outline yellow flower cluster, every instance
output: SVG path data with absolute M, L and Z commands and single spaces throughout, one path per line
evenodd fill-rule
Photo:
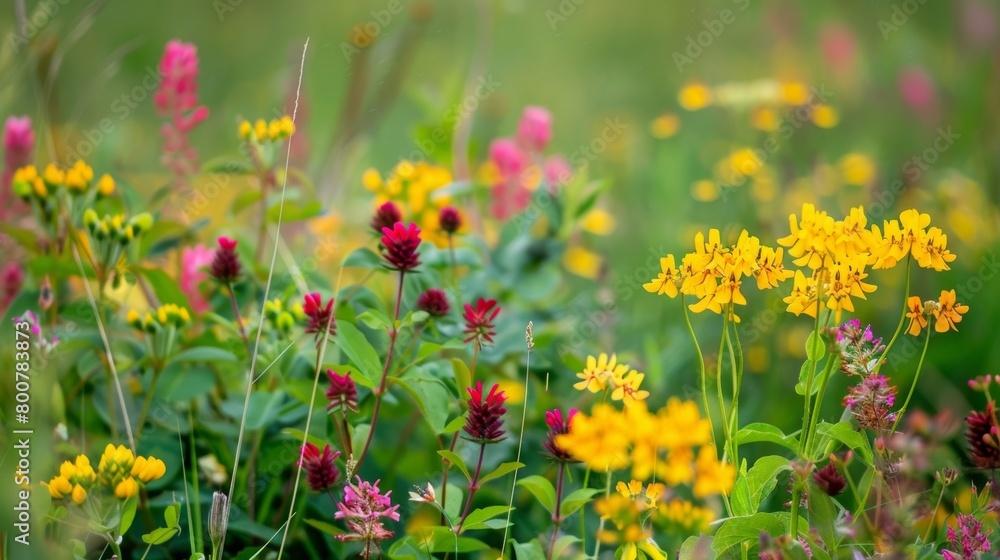
M 942 290 L 939 299 L 922 302 L 919 296 L 911 296 L 907 302 L 907 316 L 910 320 L 907 333 L 916 337 L 923 329 L 928 327 L 928 319 L 934 317 L 934 331 L 941 333 L 951 330 L 957 331 L 956 323 L 961 322 L 963 316 L 969 309 L 968 305 L 957 302 L 957 296 L 955 290 Z
M 286 115 L 278 119 L 274 119 L 269 122 L 262 119 L 258 119 L 252 124 L 246 120 L 242 121 L 238 127 L 239 136 L 246 141 L 254 140 L 259 143 L 267 141 L 273 142 L 283 140 L 291 136 L 295 130 L 294 122 L 290 116 Z
M 733 321 L 740 322 L 739 317 L 733 313 L 733 306 L 747 304 L 741 289 L 743 277 L 754 276 L 758 289 L 764 290 L 776 287 L 783 281 L 792 276 L 792 272 L 784 269 L 782 248 L 775 249 L 761 244 L 759 239 L 743 229 L 735 245 L 722 245 L 719 229 L 710 229 L 707 242 L 702 232 L 695 236 L 695 251 L 685 255 L 678 270 L 673 254 L 660 259 L 661 271 L 656 278 L 642 286 L 649 292 L 676 298 L 678 293 L 699 298 L 699 302 L 689 305 L 693 313 L 708 310 L 721 314 L 725 310 Z
M 387 202 L 392 202 L 398 206 L 404 220 L 416 223 L 422 230 L 422 238 L 432 242 L 439 247 L 447 247 L 448 237 L 442 230 L 439 221 L 439 210 L 451 204 L 451 195 L 439 191 L 454 181 L 451 172 L 446 168 L 421 161 L 414 163 L 408 160 L 401 160 L 385 178 L 375 169 L 367 169 L 362 176 L 362 184 L 375 194 L 375 208 Z M 463 227 L 467 220 L 462 219 Z
M 39 199 L 45 199 L 61 188 L 65 188 L 71 195 L 81 195 L 87 193 L 93 183 L 94 173 L 92 168 L 83 160 L 78 160 L 75 164 L 65 171 L 51 163 L 47 165 L 41 175 L 33 164 L 17 169 L 13 176 L 13 191 L 24 200 L 29 200 L 33 197 Z M 99 196 L 111 196 L 115 190 L 115 181 L 105 173 L 96 183 L 95 193 Z
M 277 299 L 265 301 L 264 308 L 264 316 L 269 322 L 272 328 L 283 334 L 289 334 L 295 323 L 295 318 L 291 312 L 284 310 L 284 304 L 280 298 L 275 298 Z
M 83 225 L 97 242 L 116 242 L 122 246 L 126 246 L 139 235 L 152 227 L 153 219 L 149 213 L 143 213 L 127 220 L 121 213 L 113 216 L 106 215 L 100 219 L 94 209 L 88 207 L 83 216 Z
M 642 484 L 637 481 L 633 481 L 623 490 L 624 483 L 619 482 L 619 493 L 597 500 L 594 506 L 597 513 L 604 519 L 610 521 L 615 530 L 604 529 L 598 532 L 597 537 L 601 542 L 610 544 L 621 543 L 621 560 L 635 560 L 641 551 L 646 557 L 655 560 L 666 560 L 667 556 L 656 544 L 652 537 L 652 532 L 648 523 L 644 522 L 643 515 L 650 501 L 657 501 L 662 490 L 662 485 L 651 485 L 646 492 L 642 492 Z M 634 499 L 632 493 L 633 488 L 637 490 L 635 494 L 639 499 Z
M 191 318 L 187 309 L 174 304 L 164 304 L 152 311 L 147 311 L 143 317 L 134 309 L 130 310 L 127 315 L 126 320 L 129 325 L 137 330 L 151 333 L 155 333 L 162 328 L 172 327 L 177 328 L 183 327 L 191 322 Z
M 804 313 L 814 318 L 818 310 L 818 300 L 823 298 L 826 307 L 837 314 L 836 319 L 839 323 L 841 311 L 854 311 L 852 298 L 866 299 L 865 294 L 875 291 L 877 286 L 864 282 L 868 275 L 865 270 L 869 265 L 874 269 L 892 268 L 904 259 L 915 262 L 921 267 L 939 271 L 949 269 L 948 264 L 956 258 L 947 248 L 947 236 L 938 227 L 929 228 L 930 216 L 913 209 L 903 211 L 898 220 L 885 220 L 882 229 L 875 225 L 866 230 L 867 218 L 862 207 L 853 208 L 843 220 L 837 220 L 808 203 L 803 205 L 801 216 L 790 215 L 790 235 L 778 240 L 796 260 L 795 264 L 812 270 L 808 276 L 800 270 L 795 272 L 792 293 L 783 300 L 788 304 L 788 311 L 797 315 Z
M 579 390 L 588 390 L 593 393 L 612 389 L 612 400 L 621 401 L 627 406 L 646 399 L 649 395 L 648 391 L 639 389 L 645 375 L 625 364 L 618 364 L 616 354 L 609 356 L 602 352 L 598 357 L 588 356 L 584 371 L 576 374 L 582 380 L 573 386 Z
M 681 499 L 674 499 L 668 502 L 664 501 L 659 503 L 657 513 L 666 524 L 676 527 L 690 534 L 698 534 L 707 532 L 711 523 L 716 517 L 710 509 L 697 506 L 690 501 Z
M 125 446 L 108 444 L 101 458 L 96 473 L 86 455 L 78 455 L 73 462 L 67 461 L 61 465 L 59 474 L 46 484 L 53 499 L 71 498 L 76 505 L 83 504 L 89 492 L 93 490 L 96 483 L 114 492 L 117 498 L 124 500 L 136 495 L 140 486 L 162 477 L 167 470 L 163 461 L 154 457 L 136 456 Z
M 630 514 L 634 512 L 647 515 L 649 520 L 659 526 L 666 526 L 681 530 L 689 534 L 707 531 L 711 522 L 716 518 L 710 509 L 699 506 L 688 500 L 677 498 L 667 500 L 665 484 L 659 483 L 651 483 L 645 486 L 639 481 L 634 479 L 629 482 L 619 481 L 616 487 L 619 497 L 610 497 L 595 504 L 598 513 L 604 512 L 610 518 L 620 518 L 622 512 Z M 621 498 L 623 497 L 632 502 L 631 504 Z M 625 533 L 630 533 L 624 523 L 626 528 Z
M 735 480 L 734 466 L 719 461 L 711 442 L 710 423 L 702 417 L 696 403 L 672 398 L 653 415 L 642 402 L 619 411 L 610 405 L 602 403 L 595 406 L 590 416 L 580 412 L 574 416 L 569 432 L 556 437 L 556 444 L 592 469 L 598 471 L 615 471 L 631 466 L 631 476 L 639 481 L 654 477 L 671 486 L 691 484 L 693 495 L 700 498 L 729 492 Z

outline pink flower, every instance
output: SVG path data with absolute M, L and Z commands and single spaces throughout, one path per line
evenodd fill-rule
M 544 171 L 546 182 L 551 192 L 554 194 L 558 187 L 565 185 L 572 180 L 572 169 L 568 161 L 563 156 L 553 156 L 546 159 Z
M 533 106 L 527 106 L 524 110 L 517 126 L 517 141 L 523 148 L 536 153 L 543 151 L 551 139 L 552 135 L 552 117 L 550 112 L 544 108 Z
M 325 492 L 334 486 L 339 478 L 340 472 L 334 462 L 340 455 L 339 451 L 333 452 L 328 443 L 321 452 L 315 444 L 307 443 L 302 448 L 299 466 L 305 469 L 307 474 L 307 482 L 312 489 L 318 492 Z
M 199 71 L 197 49 L 193 44 L 172 40 L 167 44 L 159 65 L 159 72 L 162 78 L 158 88 L 153 97 L 158 113 L 171 119 L 162 125 L 161 131 L 164 138 L 162 161 L 174 176 L 174 185 L 186 195 L 189 177 L 198 171 L 198 152 L 189 144 L 189 134 L 194 128 L 208 117 L 209 112 L 206 106 L 198 106 L 197 79 Z
M 383 247 L 383 255 L 391 269 L 403 272 L 414 269 L 421 264 L 417 250 L 421 242 L 421 230 L 416 224 L 410 223 L 405 227 L 402 222 L 396 222 L 392 228 L 384 227 L 382 233 L 381 243 Z
M 898 85 L 901 96 L 909 108 L 917 112 L 923 113 L 933 108 L 936 103 L 936 93 L 935 86 L 930 76 L 924 69 L 917 67 L 910 67 L 901 72 L 898 79 Z
M 337 504 L 338 511 L 333 515 L 335 520 L 344 520 L 348 530 L 346 534 L 337 535 L 334 537 L 343 542 L 364 541 L 364 547 L 360 554 L 365 558 L 380 554 L 380 541 L 393 537 L 393 532 L 385 527 L 382 518 L 399 521 L 398 505 L 392 505 L 390 497 L 391 491 L 382 494 L 378 488 L 379 480 L 369 484 L 356 476 L 357 485 L 349 483 L 345 488 L 343 500 Z
M 0 289 L 2 289 L 0 304 L 0 315 L 9 307 L 20 291 L 24 281 L 24 274 L 20 264 L 16 262 L 9 262 L 0 274 Z
M 2 141 L 3 149 L 3 165 L 0 174 L 0 218 L 17 215 L 25 208 L 23 202 L 13 195 L 11 188 L 13 174 L 17 169 L 30 163 L 35 137 L 30 117 L 20 117 L 10 116 L 5 122 Z
M 463 342 L 468 343 L 474 341 L 481 346 L 485 343 L 492 344 L 496 332 L 494 322 L 501 309 L 496 300 L 491 299 L 487 300 L 481 297 L 477 301 L 474 309 L 471 304 L 465 304 L 463 316 L 465 327 L 463 332 L 466 336 Z
M 850 70 L 854 65 L 856 46 L 856 41 L 853 33 L 849 27 L 839 23 L 831 23 L 823 26 L 820 31 L 820 42 L 823 55 L 828 65 L 837 70 Z
M 180 289 L 187 297 L 193 311 L 197 313 L 202 313 L 210 309 L 210 305 L 200 293 L 199 284 L 207 278 L 207 273 L 202 269 L 212 264 L 215 252 L 203 245 L 199 244 L 193 247 L 185 248 L 182 253 L 182 267 L 179 282 Z
M 489 152 L 490 160 L 497 168 L 502 178 L 506 179 L 519 178 L 522 172 L 528 164 L 528 157 L 521 149 L 516 142 L 508 138 L 502 138 L 494 140 L 490 145 Z

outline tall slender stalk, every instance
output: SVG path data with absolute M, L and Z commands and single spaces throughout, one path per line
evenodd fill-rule
M 547 560 L 553 560 L 554 550 L 560 527 L 563 519 L 560 513 L 562 500 L 564 476 L 566 466 L 564 462 L 560 462 L 556 488 L 555 505 L 552 518 L 554 526 L 548 549 Z M 504 555 L 501 551 L 501 557 Z
M 915 390 L 919 378 L 926 353 L 928 348 L 931 331 L 930 325 L 928 325 L 923 347 L 910 389 L 902 406 L 898 411 L 894 422 L 890 431 L 890 435 L 895 432 L 897 427 L 903 416 L 910 402 Z
M 442 462 L 444 466 L 442 477 L 442 492 L 441 496 L 442 516 L 443 520 L 445 517 L 443 511 L 446 503 L 447 493 L 447 484 L 450 468 L 450 464 L 446 459 L 442 457 Z M 475 369 L 480 348 L 478 338 L 474 345 L 474 350 L 470 370 L 470 382 L 475 376 Z M 458 439 L 459 432 L 457 430 L 453 435 L 449 448 L 449 452 L 454 452 Z M 459 398 L 459 406 L 461 407 L 462 400 Z
M 479 455 L 476 468 L 473 476 L 468 485 L 468 496 L 459 521 L 455 526 L 454 530 L 457 534 L 461 533 L 464 522 L 469 513 L 474 497 L 480 486 L 479 481 L 482 469 L 482 465 L 485 453 L 486 443 L 480 443 Z
M 520 459 L 527 411 L 528 409 L 528 395 L 530 376 L 530 357 L 534 346 L 533 337 L 533 322 L 530 321 L 526 327 L 526 359 L 524 385 L 525 389 L 524 400 L 522 410 L 522 418 L 520 430 L 518 438 L 518 447 L 515 461 L 520 464 Z M 511 512 L 517 480 L 518 470 L 514 470 L 507 514 L 507 524 L 504 531 L 504 538 L 502 542 L 501 557 L 502 559 L 504 554 L 510 523 Z
M 607 480 L 604 498 L 607 499 L 610 497 L 612 475 L 610 470 L 606 472 Z M 598 537 L 595 541 L 595 545 L 594 552 L 592 556 L 593 560 L 598 560 L 601 546 L 601 541 Z M 602 517 L 599 524 L 598 534 L 602 533 L 605 525 L 606 518 Z
M 900 334 L 907 315 L 911 273 L 911 265 L 912 257 L 909 253 L 907 256 L 906 275 L 905 285 L 902 309 L 901 315 L 896 329 L 893 335 L 882 354 L 882 355 L 875 367 L 875 373 L 877 373 L 885 361 L 892 347 Z
M 709 422 L 712 445 L 716 445 L 716 439 L 711 410 L 709 404 L 707 385 L 707 377 L 704 358 L 699 344 L 691 323 L 684 295 L 681 294 L 680 300 L 686 327 L 693 343 L 698 362 L 699 374 L 701 385 L 702 405 L 704 409 L 706 418 Z

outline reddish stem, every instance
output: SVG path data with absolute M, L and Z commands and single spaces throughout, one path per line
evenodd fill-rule
M 562 498 L 565 467 L 565 463 L 560 462 L 556 490 L 556 500 L 552 518 L 554 524 L 552 536 L 550 540 L 547 557 L 549 560 L 553 560 L 554 549 L 560 527 L 563 519 L 560 514 Z
M 486 443 L 481 443 L 478 461 L 474 475 L 468 486 L 468 497 L 462 514 L 459 521 L 455 527 L 455 532 L 460 534 L 465 520 L 470 510 L 475 493 L 479 490 L 479 482 L 486 445 Z

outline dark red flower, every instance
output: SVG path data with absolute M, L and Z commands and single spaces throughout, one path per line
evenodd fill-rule
M 990 401 L 984 412 L 973 412 L 966 417 L 967 428 L 965 436 L 971 447 L 972 460 L 978 467 L 993 469 L 1000 468 L 1000 435 L 998 435 L 998 426 L 994 402 Z
M 383 236 L 381 240 L 383 248 L 383 255 L 391 268 L 403 272 L 414 269 L 421 264 L 417 250 L 421 242 L 420 229 L 414 222 L 405 227 L 401 222 L 396 222 L 392 228 L 386 227 L 382 228 Z
M 465 304 L 465 311 L 463 315 L 465 326 L 464 333 L 468 336 L 463 340 L 467 343 L 476 340 L 479 345 L 484 343 L 493 344 L 493 338 L 496 334 L 494 321 L 500 310 L 496 300 L 479 298 L 474 309 L 470 304 Z
M 575 409 L 571 409 L 565 419 L 559 409 L 554 409 L 545 413 L 545 420 L 549 430 L 543 443 L 544 450 L 543 454 L 553 460 L 561 462 L 576 462 L 574 458 L 569 453 L 558 446 L 555 442 L 556 436 L 568 433 L 570 428 L 570 424 L 573 417 L 577 412 Z
M 446 206 L 439 211 L 439 223 L 442 230 L 449 234 L 452 234 L 458 231 L 462 224 L 462 219 L 458 210 L 450 206 Z
M 442 290 L 431 288 L 422 293 L 418 298 L 417 303 L 417 309 L 426 312 L 433 317 L 441 317 L 447 315 L 451 309 L 446 295 Z
M 337 483 L 340 473 L 334 462 L 340 455 L 339 451 L 333 452 L 327 443 L 321 453 L 317 446 L 311 443 L 306 443 L 302 450 L 302 455 L 299 466 L 306 470 L 308 484 L 313 490 L 321 492 L 330 489 Z
M 377 235 L 381 235 L 384 227 L 392 229 L 396 223 L 402 221 L 402 215 L 398 207 L 393 202 L 388 201 L 377 208 L 370 225 Z
M 499 384 L 494 384 L 484 399 L 482 382 L 478 381 L 475 388 L 470 387 L 467 389 L 470 395 L 468 402 L 469 412 L 466 423 L 463 429 L 475 441 L 483 443 L 494 443 L 504 438 L 504 432 L 502 425 L 502 415 L 507 411 L 503 404 L 506 399 L 505 393 L 499 390 Z
M 813 472 L 813 478 L 818 487 L 829 496 L 835 496 L 839 494 L 846 488 L 847 482 L 836 466 L 832 462 Z
M 319 333 L 327 329 L 330 336 L 336 335 L 336 321 L 332 314 L 334 298 L 330 298 L 324 307 L 320 293 L 312 293 L 305 295 L 304 300 L 303 311 L 309 320 L 306 330 L 306 334 Z
M 330 382 L 330 387 L 326 394 L 329 403 L 327 407 L 327 411 L 331 412 L 345 408 L 352 411 L 357 412 L 357 390 L 355 382 L 351 378 L 349 372 L 342 376 L 329 369 L 326 372 Z
M 235 250 L 238 242 L 234 239 L 228 238 L 223 236 L 218 238 L 218 243 L 219 247 L 216 251 L 211 264 L 210 274 L 220 282 L 228 284 L 236 280 L 240 273 L 241 269 L 239 258 Z

